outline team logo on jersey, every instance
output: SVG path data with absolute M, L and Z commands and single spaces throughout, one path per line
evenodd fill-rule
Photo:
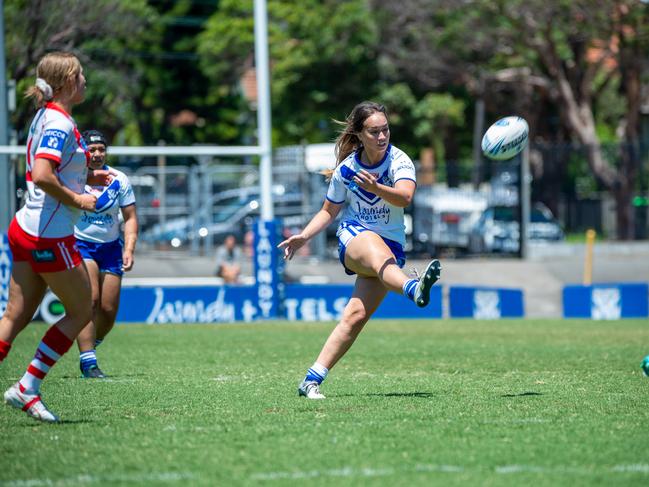
M 357 216 L 363 223 L 378 223 L 382 222 L 385 224 L 389 224 L 391 212 L 388 206 L 385 203 L 381 206 L 376 205 L 368 207 L 364 207 L 358 201 L 356 210 Z
M 42 148 L 60 151 L 62 151 L 67 135 L 66 133 L 60 130 L 54 129 L 49 129 L 44 131 L 39 148 Z
M 43 263 L 52 262 L 56 261 L 56 255 L 52 249 L 41 249 L 37 250 L 32 250 L 32 256 L 35 262 L 39 263 Z
M 357 173 L 347 166 L 342 165 L 341 168 L 341 174 L 344 183 L 359 199 L 368 204 L 373 206 L 380 201 L 380 198 L 375 194 L 365 190 L 353 182 L 353 178 Z M 378 177 L 377 181 L 379 184 L 390 185 L 389 182 L 388 174 L 387 170 L 384 174 Z

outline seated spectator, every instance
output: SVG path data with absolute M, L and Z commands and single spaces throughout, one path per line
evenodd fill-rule
M 252 230 L 248 230 L 244 235 L 243 248 L 243 253 L 245 257 L 252 259 L 254 255 L 254 233 Z
M 217 248 L 216 255 L 216 275 L 224 280 L 225 283 L 238 283 L 241 271 L 241 258 L 242 254 L 240 249 L 237 245 L 236 239 L 234 235 L 227 235 L 222 245 Z

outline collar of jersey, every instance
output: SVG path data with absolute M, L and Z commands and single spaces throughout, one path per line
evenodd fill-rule
M 67 113 L 64 109 L 52 102 L 47 102 L 45 106 L 45 108 L 51 109 L 59 112 L 66 116 L 68 119 L 72 120 L 72 119 L 71 115 Z
M 393 145 L 389 144 L 382 159 L 379 163 L 371 166 L 366 165 L 361 162 L 360 155 L 362 151 L 362 148 L 360 148 L 355 152 L 354 157 L 355 161 L 362 167 L 368 169 L 374 169 L 380 166 L 384 163 L 388 156 L 390 152 L 392 146 Z
M 69 120 L 73 123 L 73 127 L 74 133 L 78 146 L 83 149 L 85 155 L 86 161 L 86 167 L 89 163 L 90 155 L 84 142 L 82 142 L 82 137 L 72 117 L 63 109 L 57 105 L 52 102 L 47 102 L 44 108 L 51 109 L 57 111 L 61 113 Z

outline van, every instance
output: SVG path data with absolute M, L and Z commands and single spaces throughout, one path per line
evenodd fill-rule
M 434 255 L 443 250 L 451 250 L 463 253 L 468 252 L 470 232 L 487 206 L 488 200 L 486 193 L 466 189 L 425 186 L 419 188 L 415 194 L 414 201 L 413 236 L 413 250 Z

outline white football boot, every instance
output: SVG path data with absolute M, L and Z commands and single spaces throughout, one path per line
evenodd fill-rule
M 298 392 L 299 396 L 303 396 L 309 399 L 325 399 L 325 397 L 320 391 L 318 382 L 313 381 L 303 381 L 298 388 Z
M 435 259 L 429 263 L 424 273 L 420 278 L 415 289 L 414 300 L 417 306 L 424 307 L 428 305 L 430 297 L 430 291 L 433 285 L 440 279 L 441 273 L 441 265 L 439 261 Z
M 18 382 L 7 390 L 4 394 L 4 399 L 6 404 L 21 410 L 25 411 L 28 415 L 37 420 L 45 422 L 54 423 L 59 421 L 58 417 L 50 411 L 42 401 L 39 395 L 35 394 L 30 394 L 26 392 L 21 392 Z

